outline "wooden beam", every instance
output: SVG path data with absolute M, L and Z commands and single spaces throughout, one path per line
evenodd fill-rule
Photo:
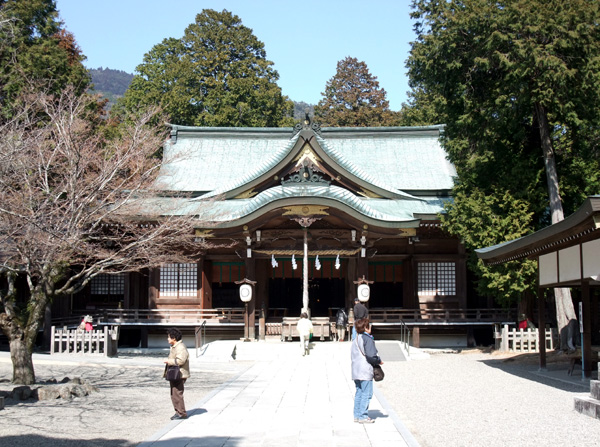
M 590 304 L 590 285 L 588 279 L 584 279 L 581 284 L 582 300 L 582 317 L 583 321 L 582 348 L 582 377 L 586 379 L 591 379 L 592 367 L 591 331 L 591 314 L 592 310 Z
M 538 326 L 539 328 L 538 333 L 539 340 L 538 338 L 539 354 L 540 354 L 539 361 L 539 369 L 544 371 L 547 369 L 546 360 L 546 345 L 545 330 L 546 332 L 545 324 L 545 289 L 538 287 Z

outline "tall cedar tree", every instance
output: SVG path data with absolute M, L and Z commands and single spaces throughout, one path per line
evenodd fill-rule
M 275 127 L 293 124 L 293 103 L 282 94 L 277 82 L 279 75 L 273 68 L 273 63 L 266 59 L 265 45 L 253 35 L 252 30 L 243 25 L 239 17 L 226 10 L 220 12 L 206 9 L 196 16 L 195 22 L 187 27 L 181 39 L 168 38 L 156 45 L 144 57 L 144 62 L 136 68 L 137 73 L 116 110 L 136 110 L 138 107 L 159 104 L 172 122 L 180 125 L 242 127 Z
M 14 103 L 24 89 L 29 89 L 29 84 L 43 85 L 45 93 L 55 94 L 65 89 L 68 85 L 75 86 L 80 94 L 90 86 L 90 77 L 82 63 L 85 59 L 75 41 L 73 35 L 65 30 L 58 18 L 55 1 L 51 0 L 0 0 L 0 117 L 11 117 Z
M 415 27 L 417 38 L 413 44 L 408 63 L 411 87 L 418 92 L 416 100 L 425 98 L 447 124 L 443 142 L 458 170 L 461 195 L 457 195 L 447 228 L 458 228 L 452 218 L 479 206 L 487 195 L 499 194 L 512 200 L 519 209 L 524 202 L 532 213 L 531 230 L 563 219 L 563 198 L 567 211 L 575 210 L 587 195 L 600 191 L 598 151 L 599 129 L 600 71 L 599 1 L 587 0 L 559 1 L 505 0 L 500 2 L 489 0 L 414 0 L 412 17 L 417 20 Z M 561 330 L 561 346 L 565 348 L 567 337 L 564 328 L 576 317 L 570 295 L 561 289 L 556 295 L 558 325 Z M 520 236 L 523 230 L 519 224 L 497 235 L 497 243 Z M 466 226 L 461 230 L 467 232 L 488 231 Z M 499 293 L 495 294 L 513 300 L 514 294 Z M 490 281 L 488 290 L 492 290 L 497 281 Z
M 367 127 L 392 126 L 398 124 L 398 114 L 389 109 L 389 103 L 386 98 L 387 92 L 380 87 L 376 77 L 369 72 L 366 63 L 351 57 L 347 57 L 337 63 L 337 72 L 327 83 L 321 99 L 315 108 L 315 116 L 323 126 L 338 127 Z

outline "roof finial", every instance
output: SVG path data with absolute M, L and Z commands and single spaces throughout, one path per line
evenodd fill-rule
M 310 126 L 311 122 L 309 114 L 309 110 L 307 107 L 305 110 L 304 127 L 308 128 Z

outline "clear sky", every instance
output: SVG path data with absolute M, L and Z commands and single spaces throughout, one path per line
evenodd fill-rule
M 381 87 L 385 89 L 392 110 L 399 110 L 408 90 L 405 64 L 414 36 L 410 16 L 410 0 L 152 0 L 56 0 L 58 9 L 67 29 L 74 34 L 77 42 L 87 58 L 85 65 L 89 68 L 110 68 L 132 73 L 152 47 L 168 37 L 181 38 L 185 29 L 203 9 L 227 10 L 237 15 L 244 25 L 252 29 L 255 36 L 264 43 L 268 60 L 272 61 L 280 76 L 278 84 L 290 99 L 315 104 L 321 99 L 327 81 L 335 75 L 337 62 L 350 55 L 366 63 L 372 75 L 377 77 Z

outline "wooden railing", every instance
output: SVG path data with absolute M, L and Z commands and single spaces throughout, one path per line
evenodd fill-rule
M 119 332 L 118 327 L 112 328 L 106 326 L 101 330 L 86 331 L 77 329 L 59 328 L 52 326 L 51 331 L 51 354 L 59 353 L 74 354 L 80 353 L 91 354 L 102 354 L 105 356 L 116 356 Z
M 505 352 L 509 351 L 514 352 L 539 352 L 539 329 L 510 329 L 507 325 L 503 325 L 501 332 L 496 329 L 494 336 L 496 339 L 496 348 Z M 554 342 L 557 338 L 556 329 L 549 328 L 545 330 L 545 341 L 547 350 L 552 350 L 554 346 Z
M 313 335 L 315 339 L 318 337 L 322 342 L 326 338 L 331 340 L 332 336 L 331 323 L 328 317 L 315 317 L 310 319 L 313 325 Z M 283 319 L 282 325 L 281 342 L 286 340 L 291 341 L 293 337 L 299 337 L 299 334 L 297 330 L 297 324 L 300 318 L 296 317 L 287 317 Z
M 92 311 L 88 310 L 73 311 L 74 317 L 67 319 L 53 319 L 53 324 L 57 326 L 71 326 L 79 324 L 83 315 L 89 314 L 94 318 L 94 324 L 150 324 L 178 324 L 199 325 L 206 321 L 208 325 L 227 324 L 244 324 L 244 308 L 188 309 L 104 309 Z M 377 324 L 394 324 L 402 322 L 410 324 L 418 323 L 423 324 L 469 323 L 497 323 L 516 322 L 517 314 L 515 310 L 497 309 L 416 309 L 391 308 L 370 308 L 369 315 L 371 322 Z M 273 318 L 277 323 L 280 318 Z
M 83 315 L 92 315 L 94 325 L 99 324 L 168 324 L 172 323 L 187 324 L 201 324 L 205 321 L 216 324 L 226 323 L 237 324 L 244 324 L 244 308 L 216 308 L 214 309 L 104 309 L 92 311 L 88 310 L 74 311 L 72 313 L 79 316 L 74 318 L 53 320 L 53 324 L 57 325 L 79 324 Z
M 374 308 L 369 310 L 369 315 L 370 321 L 374 323 L 411 322 L 435 323 L 444 322 L 450 323 L 465 322 L 484 322 L 486 323 L 516 321 L 516 311 L 503 309 L 411 309 L 389 308 Z

